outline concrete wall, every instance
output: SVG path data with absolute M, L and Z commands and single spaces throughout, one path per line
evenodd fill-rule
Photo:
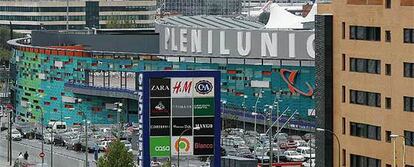
M 75 34 L 67 34 L 59 33 L 55 31 L 32 31 L 32 45 L 37 46 L 48 46 L 71 45 L 84 45 L 88 50 L 107 51 L 127 52 L 146 53 L 159 53 L 159 35 L 156 33 L 146 33 L 130 35 L 103 35 L 99 34 L 95 35 Z

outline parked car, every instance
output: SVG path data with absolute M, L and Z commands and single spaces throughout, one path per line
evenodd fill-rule
M 289 149 L 293 149 L 297 147 L 297 145 L 295 141 L 289 141 L 285 143 L 281 143 L 280 146 L 280 148 L 283 149 L 288 150 Z
M 287 161 L 296 162 L 298 162 L 305 161 L 305 157 L 297 152 L 295 151 L 285 151 L 284 153 L 286 157 Z
M 296 146 L 299 147 L 308 147 L 309 146 L 307 142 L 304 140 L 296 140 L 295 143 L 296 141 Z
M 306 134 L 302 136 L 302 139 L 306 141 L 308 141 L 312 139 L 315 139 L 315 135 L 312 133 L 306 133 Z
M 46 144 L 51 144 L 53 142 L 55 135 L 56 134 L 52 135 L 54 136 L 52 137 L 51 133 L 46 133 L 45 131 L 43 138 L 43 142 Z
M 122 144 L 123 142 L 126 148 L 127 148 L 128 152 L 132 152 L 132 144 L 127 140 L 121 140 Z
M 55 137 L 54 135 L 53 142 L 54 145 L 64 146 L 65 144 L 63 137 L 60 135 L 56 135 Z
M 239 158 L 240 157 L 251 158 L 255 158 L 254 157 L 249 148 L 247 147 L 239 147 L 236 149 L 238 153 Z
M 233 147 L 224 147 L 226 157 L 227 156 L 237 156 L 237 154 L 238 154 L 236 149 Z
M 288 139 L 290 141 L 295 141 L 302 140 L 302 137 L 301 136 L 293 135 L 291 136 L 289 136 Z
M 76 139 L 72 139 L 67 142 L 66 143 L 66 149 L 70 150 L 81 151 L 81 144 L 79 139 L 77 137 Z
M 274 139 L 279 138 L 277 137 L 282 138 L 288 138 L 289 137 L 288 134 L 284 133 L 280 133 L 278 134 L 274 134 Z
M 20 132 L 16 129 L 12 129 L 11 136 L 12 140 L 17 141 L 18 141 L 22 140 L 22 136 Z
M 302 166 L 305 167 L 315 167 L 316 166 L 315 159 L 308 159 L 307 161 L 303 162 Z
M 109 147 L 109 143 L 110 145 L 111 141 L 103 141 L 99 143 L 98 146 L 100 151 L 106 151 Z
M 30 127 L 21 127 L 19 128 L 15 128 L 21 133 L 22 137 L 22 138 L 31 139 L 33 139 L 35 135 L 34 129 Z
M 315 150 L 310 148 L 311 147 L 298 147 L 297 146 L 296 151 L 305 157 L 305 159 L 308 159 L 315 158 Z

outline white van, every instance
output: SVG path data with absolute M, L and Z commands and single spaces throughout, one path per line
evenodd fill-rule
M 52 130 L 55 132 L 56 132 L 60 133 L 65 132 L 67 131 L 67 127 L 66 122 L 56 121 L 50 121 L 48 124 L 48 128 L 54 129 Z

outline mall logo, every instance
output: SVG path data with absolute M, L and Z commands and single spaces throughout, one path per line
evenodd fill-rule
M 308 92 L 304 92 L 295 86 L 295 80 L 298 73 L 298 71 L 285 69 L 280 69 L 280 74 L 282 78 L 288 85 L 288 87 L 291 93 L 293 94 L 298 93 L 301 95 L 311 97 L 313 94 L 314 90 L 311 85 L 307 82 L 304 84 L 306 84 L 308 88 Z M 286 78 L 285 73 L 288 73 L 290 77 Z
M 172 92 L 176 94 L 181 93 L 190 93 L 191 91 L 192 82 L 191 80 L 189 81 L 177 81 L 175 84 L 172 89 L 173 89 Z
M 200 93 L 201 94 L 207 94 L 211 92 L 213 88 L 212 83 L 210 81 L 204 80 L 200 80 L 202 81 L 197 82 L 195 88 L 196 92 Z

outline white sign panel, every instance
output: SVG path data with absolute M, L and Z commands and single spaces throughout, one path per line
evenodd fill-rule
M 252 80 L 251 83 L 251 87 L 260 88 L 269 88 L 270 86 L 270 85 L 269 81 L 262 81 L 256 80 Z

